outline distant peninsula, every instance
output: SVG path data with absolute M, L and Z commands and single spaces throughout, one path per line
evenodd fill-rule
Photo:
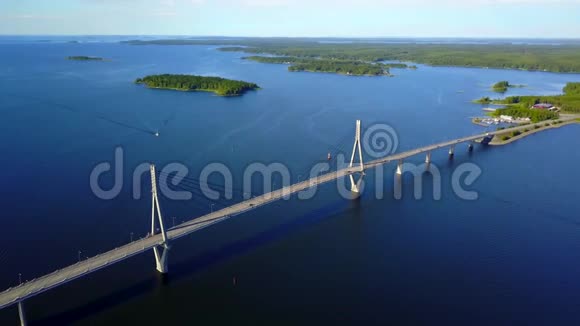
M 257 56 L 249 56 L 242 59 L 250 60 L 262 63 L 289 64 L 288 71 L 293 72 L 321 72 L 357 76 L 390 76 L 389 65 L 380 63 L 372 63 L 354 60 L 325 59 L 292 57 L 288 56 L 277 57 Z M 402 67 L 398 65 L 397 68 Z
M 152 75 L 136 79 L 135 84 L 143 84 L 150 88 L 186 91 L 201 91 L 212 92 L 220 96 L 238 96 L 243 94 L 247 91 L 260 89 L 257 84 L 242 81 L 225 79 L 218 77 L 210 77 L 191 75 L 181 75 L 164 74 L 160 75 Z
M 67 57 L 67 60 L 84 61 L 104 61 L 104 58 L 99 57 L 87 56 L 71 56 Z
M 580 123 L 580 82 L 569 82 L 563 89 L 563 94 L 559 95 L 539 96 L 512 96 L 501 99 L 492 99 L 485 97 L 475 101 L 478 103 L 500 105 L 504 105 L 504 107 L 495 109 L 487 108 L 483 110 L 491 110 L 486 117 L 477 117 L 472 119 L 473 123 L 484 126 L 498 125 L 497 130 L 504 130 L 506 131 L 498 134 L 490 144 L 493 145 L 503 145 L 547 129 L 557 128 L 569 124 Z M 516 126 L 525 126 L 530 125 L 526 128 L 512 129 Z
M 221 46 L 220 51 L 227 51 L 305 58 L 355 60 L 371 63 L 389 61 L 422 63 L 433 66 L 450 66 L 492 68 L 558 72 L 580 72 L 580 45 L 574 43 L 557 45 L 545 44 L 534 45 L 526 44 L 497 43 L 493 42 L 486 44 L 419 44 L 412 40 L 406 40 L 402 43 L 384 43 L 358 39 L 349 39 L 342 43 L 325 42 L 325 39 L 285 38 L 239 38 L 229 39 L 175 39 L 122 41 L 126 43 L 136 45 L 204 45 Z
M 491 98 L 487 97 L 482 97 L 482 98 L 474 100 L 473 103 L 482 104 L 489 104 L 493 103 L 493 100 Z
M 551 95 L 545 96 L 537 95 L 515 96 L 510 96 L 503 99 L 492 99 L 488 97 L 483 97 L 473 101 L 474 103 L 485 104 L 504 105 L 504 108 L 495 111 L 504 115 L 505 111 L 514 109 L 521 110 L 527 113 L 534 111 L 562 112 L 569 114 L 580 114 L 580 82 L 568 82 L 563 89 L 561 95 Z M 531 117 L 530 113 L 524 116 Z

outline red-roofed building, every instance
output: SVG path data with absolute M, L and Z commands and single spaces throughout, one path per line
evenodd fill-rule
M 549 110 L 553 108 L 554 106 L 552 104 L 548 103 L 538 103 L 540 104 L 536 104 L 531 108 L 534 109 Z

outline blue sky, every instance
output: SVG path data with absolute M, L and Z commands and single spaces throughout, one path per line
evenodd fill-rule
M 239 36 L 329 36 L 362 37 L 413 36 L 430 37 L 438 36 L 451 37 L 555 37 L 580 38 L 580 0 L 335 0 L 331 1 L 323 0 L 0 0 L 0 34 L 111 34 L 150 35 L 216 35 Z

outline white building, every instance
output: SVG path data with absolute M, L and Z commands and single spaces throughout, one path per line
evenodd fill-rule
M 507 122 L 510 122 L 514 120 L 512 116 L 502 115 L 500 115 L 500 120 Z

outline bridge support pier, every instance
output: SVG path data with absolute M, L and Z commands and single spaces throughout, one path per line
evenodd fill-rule
M 351 183 L 351 192 L 355 193 L 356 194 L 360 194 L 362 189 L 361 190 L 362 179 L 363 181 L 363 176 L 361 175 L 357 182 L 352 175 L 350 175 Z
M 162 246 L 157 246 L 153 248 L 156 261 L 156 268 L 159 273 L 163 274 L 167 274 L 168 272 L 168 253 L 170 248 L 167 244 Z
M 426 155 L 425 163 L 426 169 L 426 171 L 429 171 L 430 170 L 431 158 L 431 152 L 428 152 Z
M 404 160 L 400 159 L 397 164 L 396 174 L 398 175 L 402 175 L 403 173 L 403 161 Z
M 449 156 L 451 159 L 454 155 L 454 152 L 455 146 L 451 146 L 449 150 Z
M 24 308 L 23 303 L 21 300 L 19 303 L 18 301 L 18 308 L 20 320 L 20 325 L 22 326 L 26 326 L 27 324 Z
M 355 157 L 358 150 L 359 163 L 360 165 L 360 176 L 356 182 L 354 175 L 350 174 L 351 187 L 351 191 L 356 194 L 355 199 L 359 196 L 362 190 L 361 187 L 364 175 L 364 164 L 362 155 L 361 140 L 361 120 L 356 120 L 355 138 L 350 162 L 349 167 L 352 168 L 355 162 Z
M 158 221 L 160 226 L 160 231 L 162 234 L 163 239 L 163 243 L 159 246 L 155 246 L 153 249 L 156 261 L 156 268 L 160 273 L 165 274 L 168 272 L 168 253 L 170 248 L 166 232 L 164 225 L 160 207 L 157 192 L 156 178 L 156 174 L 155 165 L 150 165 L 150 169 L 152 188 L 152 208 L 151 212 L 152 218 L 151 231 L 151 235 L 157 234 L 156 221 Z

